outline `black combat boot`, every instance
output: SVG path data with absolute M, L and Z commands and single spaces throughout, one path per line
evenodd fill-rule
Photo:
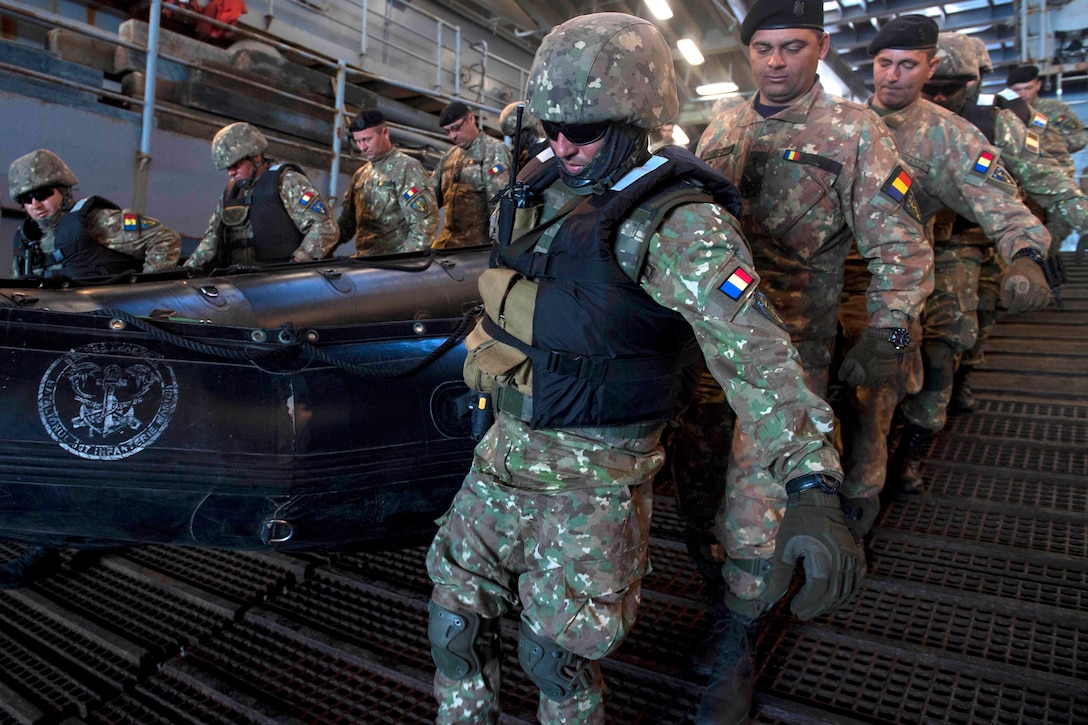
M 60 552 L 56 549 L 39 546 L 29 546 L 21 556 L 10 561 L 0 568 L 0 589 L 13 589 L 28 585 L 34 581 L 51 575 L 59 570 L 61 561 Z
M 957 370 L 953 379 L 953 387 L 948 411 L 954 414 L 968 414 L 973 412 L 979 407 L 979 402 L 966 382 L 967 377 L 973 366 L 961 366 Z
M 756 643 L 764 622 L 763 616 L 751 618 L 739 614 L 722 605 L 716 612 L 717 617 L 714 626 L 718 647 L 712 670 L 695 719 L 696 725 L 743 725 L 749 721 L 754 685 Z
M 896 453 L 899 460 L 898 481 L 900 493 L 911 495 L 917 495 L 925 492 L 927 485 L 921 474 L 921 463 L 927 444 L 932 437 L 935 431 L 911 424 L 904 429 L 900 444 L 900 450 Z

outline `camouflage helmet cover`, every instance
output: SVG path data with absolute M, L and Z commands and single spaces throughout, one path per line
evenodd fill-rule
M 974 47 L 979 65 L 980 74 L 984 74 L 993 71 L 994 67 L 991 57 L 984 41 L 977 36 L 969 36 Z
M 45 149 L 38 149 L 13 161 L 9 167 L 9 192 L 12 199 L 16 200 L 20 195 L 37 188 L 49 186 L 72 187 L 78 183 L 78 179 L 65 163 L 54 153 Z
M 504 136 L 513 137 L 516 131 L 517 111 L 518 102 L 512 102 L 505 107 L 500 114 L 499 122 L 500 128 Z M 530 114 L 527 109 L 523 112 L 522 123 L 522 127 L 523 131 L 529 130 L 535 135 L 542 138 L 544 135 L 543 128 L 539 120 Z
M 237 122 L 220 129 L 212 140 L 211 148 L 213 161 L 219 170 L 224 170 L 241 160 L 255 156 L 264 152 L 268 144 L 266 137 L 258 130 L 249 123 Z
M 578 16 L 555 27 L 542 41 L 530 69 L 527 87 L 527 110 L 542 121 L 569 124 L 597 123 L 607 121 L 625 122 L 648 130 L 658 127 L 672 120 L 679 109 L 671 51 L 657 27 L 648 21 L 631 15 L 609 12 Z
M 936 56 L 939 62 L 932 80 L 947 80 L 970 81 L 980 79 L 979 64 L 976 49 L 970 37 L 962 33 L 956 32 L 941 32 L 939 36 Z

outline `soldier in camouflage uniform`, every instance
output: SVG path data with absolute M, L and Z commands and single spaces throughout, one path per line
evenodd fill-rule
M 871 387 L 900 374 L 902 361 L 917 355 L 908 332 L 932 286 L 932 253 L 917 217 L 908 167 L 900 158 L 891 135 L 865 107 L 825 93 L 817 78 L 817 63 L 829 50 L 829 37 L 823 30 L 823 5 L 782 0 L 758 0 L 743 21 L 741 39 L 746 44 L 760 91 L 747 102 L 729 107 L 711 121 L 698 144 L 697 153 L 737 185 L 743 198 L 742 227 L 752 246 L 763 290 L 782 314 L 801 359 L 809 389 L 826 396 L 847 256 L 856 242 L 872 275 L 867 294 L 870 325 L 846 355 L 838 376 L 849 384 Z M 765 494 L 771 487 L 755 459 L 759 444 L 740 430 L 734 436 L 716 532 L 725 549 L 724 578 L 736 601 L 753 603 L 766 585 L 766 570 L 760 565 L 773 545 L 776 501 Z M 699 462 L 676 464 L 678 496 L 693 489 L 722 491 L 720 473 L 699 470 Z M 713 647 L 713 636 L 697 656 L 695 671 L 706 671 L 704 652 Z
M 19 227 L 14 239 L 13 277 L 39 277 L 62 276 L 75 279 L 104 276 L 136 271 L 151 272 L 176 266 L 180 251 L 180 236 L 156 220 L 129 209 L 123 209 L 102 197 L 92 196 L 76 201 L 73 192 L 78 179 L 61 159 L 51 151 L 38 149 L 13 161 L 9 168 L 9 191 L 12 199 L 23 206 L 29 218 Z
M 537 713 L 543 723 L 603 723 L 603 687 L 598 661 L 620 645 L 636 619 L 641 580 L 649 570 L 648 545 L 653 478 L 662 465 L 661 430 L 683 400 L 684 369 L 703 358 L 737 413 L 739 426 L 761 441 L 760 462 L 770 473 L 777 498 L 777 547 L 768 547 L 766 565 L 775 572 L 764 599 L 771 603 L 785 593 L 798 558 L 803 558 L 810 578 L 791 605 L 805 619 L 831 609 L 850 597 L 860 576 L 861 556 L 843 521 L 837 494 L 838 460 L 825 435 L 833 425 L 829 407 L 807 389 L 787 333 L 761 292 L 746 243 L 727 207 L 736 204 L 733 187 L 683 148 L 649 156 L 648 131 L 671 118 L 678 108 L 670 49 L 654 24 L 628 14 L 604 13 L 577 17 L 554 28 L 543 41 L 529 72 L 527 109 L 542 120 L 552 152 L 538 155 L 518 177 L 530 200 L 514 221 L 515 236 L 496 247 L 497 267 L 486 271 L 479 282 L 487 311 L 467 341 L 466 380 L 494 395 L 497 420 L 477 447 L 473 464 L 426 557 L 433 588 L 429 623 L 440 723 L 499 721 L 499 617 L 520 605 L 519 662 L 542 691 Z
M 905 392 L 947 403 L 957 357 L 973 345 L 977 332 L 977 291 L 980 266 L 996 242 L 997 253 L 1009 263 L 1009 274 L 1001 286 L 1008 289 L 1009 308 L 1027 312 L 1047 304 L 1051 295 L 1041 267 L 1018 253 L 1029 248 L 1045 255 L 1050 243 L 1049 234 L 1018 198 L 1018 190 L 999 161 L 1000 154 L 973 125 L 957 115 L 921 98 L 922 87 L 937 69 L 938 25 L 923 15 L 903 15 L 885 24 L 867 47 L 873 57 L 875 93 L 869 104 L 894 134 L 902 156 L 912 167 L 915 193 L 922 219 L 927 223 L 946 207 L 982 228 L 984 246 L 942 236 L 935 241 L 935 283 L 922 318 L 923 389 L 904 390 L 893 386 L 859 389 L 847 398 L 852 404 L 840 414 L 844 438 L 852 441 L 844 460 L 844 496 L 860 503 L 855 532 L 864 536 L 875 517 L 887 467 L 887 439 L 894 409 Z M 856 294 L 843 305 L 843 325 L 849 335 L 848 317 L 865 319 Z
M 1073 177 L 1076 171 L 1071 154 L 1083 149 L 1088 143 L 1088 133 L 1077 115 L 1067 104 L 1056 98 L 1042 98 L 1038 96 L 1042 86 L 1039 68 L 1034 65 L 1021 65 L 1010 71 L 1007 80 L 1008 86 L 1033 108 L 1047 118 L 1048 126 L 1057 130 L 1062 138 L 1063 144 L 1059 152 L 1050 152 L 1066 170 Z
M 922 96 L 972 122 L 1000 153 L 1000 171 L 1008 171 L 1010 185 L 1018 182 L 1021 189 L 1048 212 L 1061 215 L 1075 228 L 1088 231 L 1088 203 L 1056 161 L 1041 150 L 1040 133 L 1029 128 L 1011 108 L 1001 107 L 992 99 L 981 97 L 979 103 L 968 102 L 966 88 L 968 82 L 979 77 L 978 58 L 968 37 L 959 33 L 943 32 L 939 35 L 937 56 L 940 61 L 931 81 L 923 87 Z M 996 324 L 998 304 L 1016 312 L 1019 306 L 1009 296 L 1029 293 L 1034 284 L 1025 277 L 1015 281 L 1011 264 L 1006 266 L 1004 255 L 991 255 L 983 258 L 978 287 L 978 330 L 975 343 L 960 361 L 960 369 L 981 363 L 981 352 L 989 330 Z M 908 427 L 901 442 L 903 461 L 899 475 L 905 490 L 920 490 L 926 485 L 920 471 L 920 460 L 925 446 L 933 432 L 943 427 L 951 393 L 944 395 L 919 396 L 905 401 L 901 409 Z M 942 215 L 935 220 L 934 237 L 955 246 L 989 246 L 984 232 L 972 223 L 954 215 Z M 1037 249 L 1023 248 L 1013 254 L 1020 271 L 1046 266 L 1045 255 Z M 980 165 L 998 161 L 980 157 Z
M 300 168 L 292 164 L 277 163 L 263 156 L 268 144 L 264 135 L 249 123 L 237 122 L 220 129 L 211 142 L 212 159 L 218 169 L 227 171 L 230 180 L 198 246 L 185 263 L 186 267 L 201 268 L 213 263 L 218 266 L 268 264 L 318 260 L 329 256 L 338 243 L 339 230 L 320 194 Z
M 533 156 L 548 148 L 541 122 L 523 110 L 522 126 L 518 159 L 514 159 L 515 165 L 515 176 Z M 507 105 L 500 114 L 500 127 L 504 135 L 508 139 L 507 144 L 512 150 L 514 146 L 514 137 L 517 132 L 517 108 L 520 104 L 516 101 Z
M 427 174 L 421 163 L 393 147 L 384 115 L 380 111 L 368 110 L 360 113 L 348 127 L 354 142 L 368 162 L 360 167 L 353 176 L 350 188 L 345 191 L 343 205 L 338 222 L 341 244 L 355 237 L 356 257 L 422 251 L 430 248 L 438 229 L 438 212 Z
M 484 245 L 488 244 L 492 200 L 508 186 L 511 161 L 510 152 L 503 143 L 482 132 L 477 125 L 475 114 L 462 102 L 454 101 L 445 107 L 439 118 L 439 124 L 455 145 L 442 156 L 433 173 L 431 183 L 438 205 L 445 208 L 444 226 L 433 245 L 435 249 Z

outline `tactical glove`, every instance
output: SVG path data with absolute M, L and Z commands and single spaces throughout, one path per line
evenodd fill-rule
M 850 385 L 861 387 L 876 387 L 897 375 L 904 351 L 882 335 L 883 330 L 869 330 L 847 354 L 838 372 L 838 379 Z
M 1041 266 L 1042 262 L 1036 260 L 1034 256 L 1025 255 L 1015 257 L 1009 265 L 1002 280 L 1002 301 L 1009 313 L 1022 313 L 1041 309 L 1052 301 L 1050 288 L 1045 274 Z
M 845 523 L 838 494 L 827 493 L 818 489 L 806 489 L 789 497 L 785 514 L 776 539 L 776 548 L 772 566 L 774 573 L 784 572 L 791 577 L 798 559 L 804 561 L 805 583 L 791 601 L 790 608 L 800 619 L 805 620 L 830 612 L 848 602 L 860 588 L 860 583 L 865 570 L 863 553 Z M 769 588 L 777 587 L 776 583 L 769 583 Z

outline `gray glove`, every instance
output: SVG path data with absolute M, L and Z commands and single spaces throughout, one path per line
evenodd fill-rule
M 803 560 L 806 582 L 791 601 L 790 609 L 804 621 L 829 612 L 847 603 L 859 590 L 865 571 L 864 555 L 845 523 L 838 494 L 832 494 L 816 489 L 807 489 L 789 497 L 785 514 L 778 533 L 768 590 L 786 589 L 798 559 Z M 784 577 L 786 582 L 775 581 Z
M 1030 256 L 1021 256 L 1016 258 L 1009 264 L 1002 281 L 1002 303 L 1009 313 L 1020 313 L 1038 310 L 1052 302 L 1051 290 L 1040 263 Z
M 903 350 L 898 349 L 891 341 L 879 337 L 880 331 L 869 330 L 846 355 L 838 371 L 838 379 L 850 385 L 861 387 L 875 387 L 896 376 L 903 358 Z

